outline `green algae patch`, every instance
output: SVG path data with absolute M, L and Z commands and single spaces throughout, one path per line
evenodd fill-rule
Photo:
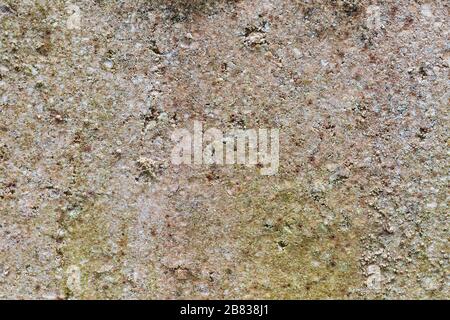
M 262 180 L 248 186 L 236 204 L 237 210 L 243 214 L 242 221 L 234 230 L 240 234 L 241 262 L 239 266 L 240 278 L 247 290 L 246 298 L 288 299 L 343 298 L 350 295 L 353 290 L 361 286 L 363 281 L 358 261 L 360 256 L 360 232 L 358 228 L 342 228 L 342 223 L 345 218 L 338 215 L 330 221 L 330 209 L 326 206 L 317 203 L 303 187 L 294 183 L 284 183 L 268 189 Z
M 120 255 L 118 255 L 110 238 L 108 223 L 108 215 L 111 209 L 101 201 L 97 201 L 79 207 L 68 212 L 62 222 L 67 233 L 63 240 L 60 252 L 66 272 L 66 280 L 63 284 L 65 293 L 67 298 L 95 299 L 104 299 L 119 298 L 121 292 L 123 276 L 117 265 L 120 265 Z

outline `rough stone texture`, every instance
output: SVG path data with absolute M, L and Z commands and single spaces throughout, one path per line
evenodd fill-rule
M 194 1 L 19 0 L 0 0 L 0 298 L 71 299 L 286 298 L 448 298 L 448 127 L 450 45 L 449 40 L 449 5 L 447 1 L 286 0 Z M 175 166 L 170 162 L 171 134 L 175 128 L 190 127 L 194 119 L 218 128 L 280 128 L 280 168 L 277 176 L 261 176 L 258 169 L 239 166 Z M 373 6 L 378 6 L 379 23 L 372 23 Z

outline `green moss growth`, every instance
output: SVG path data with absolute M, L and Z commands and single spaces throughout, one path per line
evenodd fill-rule
M 356 229 L 343 230 L 339 227 L 340 223 L 339 218 L 332 222 L 325 224 L 324 216 L 328 209 L 315 202 L 301 186 L 289 183 L 270 190 L 265 186 L 265 181 L 261 180 L 247 186 L 235 204 L 239 212 L 246 214 L 241 218 L 246 221 L 236 226 L 235 232 L 239 233 L 243 257 L 243 281 L 248 289 L 247 298 L 286 299 L 345 298 L 353 288 L 359 287 L 363 281 L 358 262 L 360 247 L 359 240 L 360 232 Z

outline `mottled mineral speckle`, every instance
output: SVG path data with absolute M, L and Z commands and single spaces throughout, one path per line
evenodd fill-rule
M 450 45 L 449 1 L 289 0 L 173 0 L 105 0 L 0 0 L 0 298 L 20 299 L 228 299 L 261 298 L 276 299 L 319 298 L 360 299 L 449 298 L 448 231 L 448 127 Z M 205 127 L 230 128 L 278 128 L 280 132 L 280 166 L 277 176 L 261 176 L 258 168 L 241 166 L 174 166 L 170 161 L 174 128 L 191 128 L 193 120 L 202 121 Z

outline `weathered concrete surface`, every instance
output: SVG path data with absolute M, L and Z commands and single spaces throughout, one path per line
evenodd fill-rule
M 449 7 L 446 1 L 281 0 L 203 1 L 94 1 L 0 0 L 0 298 L 62 299 L 249 298 L 448 298 L 448 137 Z M 194 119 L 222 128 L 280 128 L 280 171 L 275 177 L 261 176 L 256 168 L 221 166 L 180 167 L 170 164 L 171 134 L 176 127 L 189 127 Z

